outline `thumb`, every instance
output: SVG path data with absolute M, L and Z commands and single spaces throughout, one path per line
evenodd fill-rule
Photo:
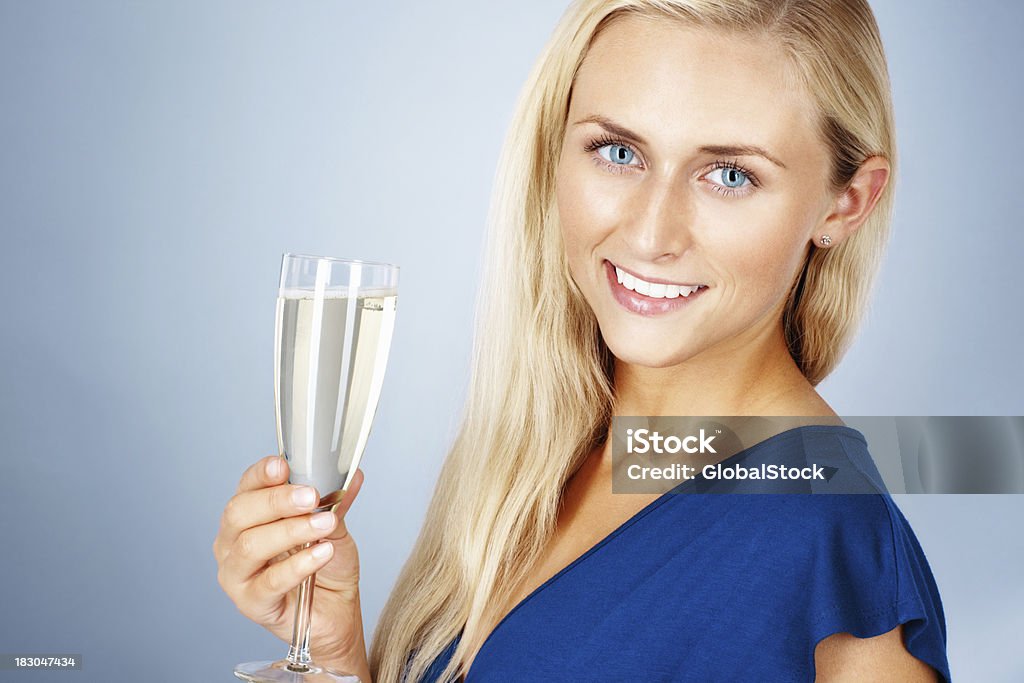
M 337 518 L 337 524 L 330 534 L 323 538 L 332 544 L 334 553 L 330 560 L 317 571 L 317 584 L 330 590 L 355 589 L 359 579 L 359 562 L 357 549 L 354 540 L 348 532 L 345 517 L 361 487 L 364 478 L 361 470 L 357 469 L 347 490 L 342 498 L 335 506 L 333 511 Z
M 324 538 L 333 541 L 340 540 L 347 536 L 348 532 L 345 523 L 345 516 L 352 505 L 361 488 L 364 478 L 363 471 L 357 468 L 356 472 L 353 475 L 348 488 L 342 497 L 332 508 L 338 522 L 334 530 Z

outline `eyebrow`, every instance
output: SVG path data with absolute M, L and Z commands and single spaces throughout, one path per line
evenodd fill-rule
M 743 145 L 704 145 L 699 148 L 699 152 L 706 154 L 729 156 L 760 156 L 768 160 L 781 168 L 787 168 L 784 164 L 764 149 L 755 145 L 741 144 Z M 643 137 L 606 117 L 599 115 L 591 115 L 576 121 L 574 125 L 589 123 L 595 123 L 610 133 L 641 145 L 647 144 Z

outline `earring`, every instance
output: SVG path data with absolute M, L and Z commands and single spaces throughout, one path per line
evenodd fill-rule
M 824 233 L 819 239 L 820 244 L 823 246 L 829 246 L 832 240 L 830 236 Z

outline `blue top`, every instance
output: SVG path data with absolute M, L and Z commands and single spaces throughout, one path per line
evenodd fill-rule
M 793 682 L 814 680 L 814 645 L 832 633 L 847 632 L 862 638 L 881 635 L 903 624 L 903 643 L 909 652 L 938 671 L 949 682 L 944 614 L 938 590 L 925 556 L 906 518 L 886 491 L 868 452 L 864 435 L 848 426 L 804 426 L 781 432 L 728 458 L 747 465 L 766 460 L 793 462 L 805 457 L 838 466 L 839 474 L 855 471 L 883 488 L 874 493 L 841 495 L 723 495 L 719 493 L 682 493 L 693 479 L 656 499 L 523 599 L 500 621 L 476 655 L 465 683 L 520 681 L 682 681 L 698 683 L 725 681 Z M 433 683 L 454 651 L 458 637 L 435 660 L 420 683 Z

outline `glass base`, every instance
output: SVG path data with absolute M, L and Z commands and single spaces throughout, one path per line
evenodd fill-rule
M 294 666 L 288 659 L 276 661 L 264 661 L 250 662 L 237 665 L 234 670 L 234 674 L 239 679 L 253 683 L 362 683 L 356 675 L 342 673 L 319 666 L 312 662 L 305 666 L 306 671 L 289 669 Z

